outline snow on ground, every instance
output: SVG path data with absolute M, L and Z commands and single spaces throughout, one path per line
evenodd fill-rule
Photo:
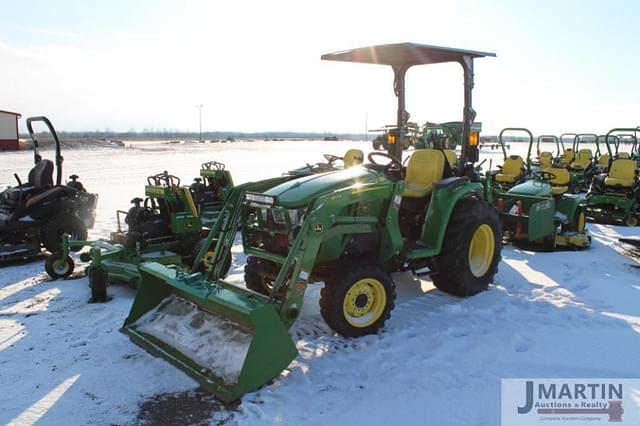
M 309 287 L 302 316 L 291 330 L 301 355 L 272 384 L 244 397 L 238 406 L 222 408 L 201 395 L 196 382 L 163 360 L 151 356 L 118 331 L 128 313 L 135 292 L 124 286 L 110 286 L 111 302 L 104 304 L 88 304 L 87 277 L 50 282 L 44 274 L 42 260 L 3 267 L 0 279 L 0 424 L 137 424 L 155 420 L 181 419 L 183 423 L 226 421 L 230 424 L 390 424 L 497 425 L 500 421 L 500 379 L 511 377 L 640 377 L 637 355 L 640 351 L 640 270 L 637 263 L 616 240 L 619 235 L 637 235 L 637 229 L 589 224 L 594 243 L 588 251 L 576 252 L 536 253 L 506 246 L 495 284 L 488 291 L 468 299 L 457 299 L 435 290 L 429 281 L 416 281 L 405 274 L 396 275 L 398 302 L 383 333 L 354 340 L 333 335 L 321 319 L 318 306 L 320 285 Z M 312 142 L 251 142 L 174 148 L 159 144 L 138 144 L 122 150 L 76 150 L 65 153 L 65 174 L 77 173 L 88 188 L 101 194 L 95 236 L 104 236 L 115 225 L 114 210 L 127 208 L 129 199 L 141 193 L 145 176 L 166 169 L 188 181 L 196 175 L 200 163 L 214 159 L 225 162 L 237 182 L 278 174 L 301 164 L 301 160 L 320 161 L 322 152 L 338 154 L 350 146 L 368 148 L 361 143 Z M 8 185 L 14 171 L 25 177 L 31 161 L 28 153 L 10 153 L 0 167 L 0 178 Z M 236 243 L 230 281 L 242 285 L 243 258 L 241 246 Z M 144 408 L 160 400 L 174 404 L 157 410 L 150 420 Z M 204 416 L 188 410 L 199 405 L 204 404 Z M 494 163 L 501 156 L 489 153 Z

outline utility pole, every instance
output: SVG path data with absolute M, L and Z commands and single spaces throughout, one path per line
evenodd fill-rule
M 199 111 L 199 143 L 202 143 L 202 113 L 201 115 L 203 104 L 199 104 L 201 105 L 196 105 Z
M 368 112 L 366 112 L 365 115 L 365 141 L 368 141 Z

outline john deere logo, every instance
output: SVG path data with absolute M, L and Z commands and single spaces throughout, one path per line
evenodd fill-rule
M 315 224 L 314 227 L 314 231 L 317 233 L 321 233 L 323 230 L 323 225 L 321 224 Z
M 188 228 L 192 228 L 193 227 L 193 223 L 189 221 L 189 222 L 186 223 L 186 227 Z

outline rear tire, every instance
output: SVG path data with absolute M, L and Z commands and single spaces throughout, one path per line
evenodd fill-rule
M 69 277 L 73 273 L 75 265 L 73 259 L 67 255 L 65 259 L 62 252 L 55 252 L 47 257 L 45 264 L 45 269 L 48 275 L 54 279 L 65 278 Z
M 497 266 L 501 257 L 502 242 L 500 221 L 497 211 L 484 200 L 474 199 L 461 199 L 454 208 L 448 225 L 440 254 L 435 259 L 437 273 L 433 277 L 434 286 L 447 293 L 461 297 L 474 295 L 487 289 L 497 271 Z
M 330 328 L 339 334 L 346 337 L 357 337 L 377 333 L 383 326 L 385 322 L 390 316 L 390 312 L 394 307 L 396 295 L 395 286 L 389 274 L 385 272 L 377 266 L 369 265 L 364 265 L 352 269 L 344 274 L 338 274 L 326 279 L 325 286 L 321 291 L 320 306 L 321 315 Z
M 71 239 L 80 240 L 87 240 L 87 229 L 85 223 L 73 213 L 66 213 L 55 216 L 44 224 L 41 231 L 41 240 L 44 246 L 49 252 L 54 253 L 62 250 L 62 239 L 64 234 L 71 234 Z M 74 246 L 69 249 L 75 252 L 81 250 L 83 246 Z

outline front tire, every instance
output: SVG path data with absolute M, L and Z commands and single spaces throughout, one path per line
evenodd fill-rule
M 357 337 L 377 333 L 383 326 L 394 306 L 396 297 L 395 286 L 389 274 L 378 267 L 366 265 L 355 268 L 344 274 L 338 274 L 326 279 L 325 286 L 321 291 L 320 306 L 321 314 L 329 327 L 339 334 L 346 337 Z
M 246 286 L 249 289 L 264 295 L 270 296 L 273 287 L 273 283 L 278 272 L 278 266 L 274 263 L 254 256 L 250 256 L 244 269 L 245 273 L 244 277 Z
M 450 294 L 462 297 L 474 295 L 487 289 L 497 271 L 497 266 L 500 260 L 502 245 L 500 220 L 497 211 L 485 201 L 473 198 L 460 200 L 455 206 L 450 218 L 440 254 L 435 259 L 437 273 L 433 277 L 434 285 L 439 289 Z
M 68 256 L 65 258 L 61 252 L 55 252 L 47 257 L 45 264 L 45 269 L 48 275 L 54 279 L 65 278 L 69 277 L 73 273 L 75 266 L 74 262 L 72 258 Z

